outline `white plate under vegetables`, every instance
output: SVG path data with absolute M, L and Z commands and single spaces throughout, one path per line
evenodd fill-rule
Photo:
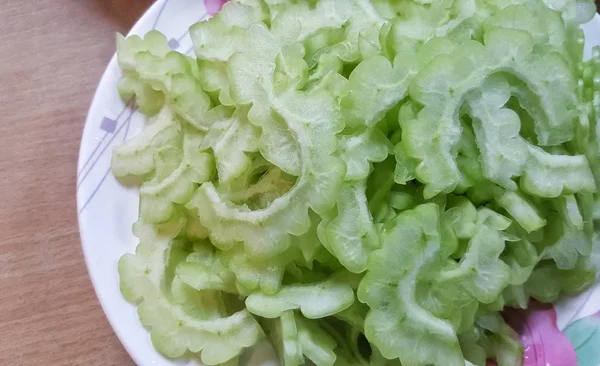
M 112 171 L 117 177 L 139 179 L 139 218 L 133 230 L 139 241 L 135 254 L 124 254 L 118 265 L 122 294 L 133 303 L 157 350 L 169 358 L 198 357 L 206 365 L 237 365 L 242 352 L 266 337 L 273 344 L 282 365 L 360 365 L 449 366 L 482 365 L 492 358 L 501 366 L 520 365 L 524 353 L 516 333 L 504 321 L 500 312 L 506 307 L 527 308 L 530 298 L 545 303 L 584 289 L 595 281 L 600 259 L 600 242 L 597 229 L 600 171 L 600 49 L 595 49 L 591 60 L 583 62 L 583 33 L 578 26 L 594 17 L 594 1 L 488 0 L 395 1 L 391 0 L 241 0 L 229 2 L 213 19 L 195 24 L 190 31 L 196 57 L 170 50 L 168 39 L 158 32 L 118 39 L 118 61 L 123 72 L 118 91 L 149 117 L 145 130 L 113 150 Z

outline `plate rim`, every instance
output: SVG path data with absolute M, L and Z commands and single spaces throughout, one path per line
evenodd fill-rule
M 128 355 L 136 365 L 142 365 L 141 358 L 138 356 L 139 350 L 134 349 L 133 344 L 127 341 L 122 332 L 120 331 L 115 319 L 111 316 L 106 303 L 105 296 L 109 296 L 101 293 L 98 277 L 92 274 L 91 268 L 93 259 L 86 247 L 83 227 L 84 227 L 81 211 L 85 207 L 83 203 L 76 194 L 77 210 L 77 217 L 80 241 L 81 248 L 86 266 L 86 270 L 95 294 L 104 315 L 113 332 Z M 87 112 L 83 128 L 82 130 L 77 162 L 77 171 L 81 167 L 84 158 L 83 153 L 86 144 L 84 138 L 88 133 L 92 125 L 92 110 L 94 110 L 96 105 L 100 105 L 102 97 L 110 80 L 111 68 L 118 67 L 117 54 L 116 51 L 111 57 L 104 70 L 94 93 Z M 145 24 L 147 20 L 154 12 L 158 13 L 163 6 L 166 0 L 158 0 L 151 4 L 135 22 L 133 26 L 128 30 L 127 35 L 135 33 Z M 144 327 L 140 322 L 139 327 Z M 126 102 L 124 108 L 128 108 Z

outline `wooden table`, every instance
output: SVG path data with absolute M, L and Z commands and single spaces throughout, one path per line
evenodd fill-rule
M 75 196 L 76 166 L 80 135 L 91 98 L 101 74 L 114 51 L 114 32 L 126 32 L 152 0 L 0 0 L 0 365 L 100 365 L 104 366 L 133 364 L 108 325 L 91 287 L 81 253 L 76 219 Z
M 0 0 L 0 365 L 14 366 L 61 365 L 134 365 L 109 326 L 92 289 L 81 253 L 75 203 L 76 164 L 82 128 L 92 96 L 101 75 L 114 51 L 115 32 L 126 32 L 152 1 L 148 0 Z

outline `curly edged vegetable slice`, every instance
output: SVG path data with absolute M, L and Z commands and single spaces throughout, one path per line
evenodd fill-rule
M 556 301 L 561 295 L 568 294 L 573 294 L 581 291 L 591 285 L 595 281 L 597 269 L 589 265 L 583 261 L 579 261 L 578 265 L 574 268 L 569 270 L 564 270 L 557 268 L 556 264 L 552 261 L 544 260 L 535 268 L 525 284 L 523 289 L 527 298 L 531 297 L 543 303 L 550 303 Z M 547 281 L 550 277 L 554 281 Z
M 205 93 L 199 80 L 201 76 L 198 65 L 194 59 L 177 52 L 169 50 L 166 37 L 155 31 L 148 33 L 143 40 L 135 35 L 125 38 L 119 36 L 117 42 L 117 52 L 118 60 L 124 74 L 119 82 L 118 89 L 123 99 L 128 100 L 134 97 L 138 108 L 143 114 L 154 115 L 159 112 L 163 105 L 167 104 L 184 119 L 198 127 L 211 105 L 210 97 Z
M 221 252 L 221 256 L 226 264 L 228 269 L 235 274 L 235 281 L 236 287 L 239 293 L 245 296 L 250 294 L 255 291 L 259 290 L 266 294 L 275 294 L 280 288 L 282 279 L 287 265 L 295 259 L 295 255 L 288 251 L 267 259 L 249 258 L 244 251 L 243 246 L 236 246 L 235 248 Z
M 337 356 L 334 351 L 337 345 L 336 341 L 316 324 L 302 317 L 291 310 L 283 312 L 277 319 L 269 321 L 269 335 L 276 349 L 283 366 L 296 366 L 305 364 L 305 357 L 317 366 L 331 366 L 335 363 Z
M 324 213 L 333 206 L 337 189 L 345 172 L 342 161 L 332 155 L 336 148 L 335 134 L 341 131 L 343 127 L 332 95 L 324 90 L 317 90 L 310 93 L 291 90 L 276 94 L 273 84 L 273 73 L 276 57 L 283 44 L 264 25 L 254 24 L 248 28 L 249 43 L 243 51 L 235 54 L 228 60 L 229 76 L 233 98 L 242 105 L 253 103 L 248 115 L 250 122 L 268 133 L 281 132 L 274 140 L 289 141 L 280 145 L 278 149 L 261 147 L 260 152 L 270 151 L 265 157 L 284 171 L 298 176 L 296 183 L 288 192 L 273 200 L 268 206 L 258 210 L 253 210 L 227 202 L 219 193 L 212 183 L 203 184 L 190 204 L 197 209 L 204 226 L 211 228 L 210 237 L 212 242 L 220 248 L 226 249 L 241 241 L 252 256 L 271 256 L 285 251 L 290 241 L 289 235 L 302 235 L 310 226 L 308 207 L 319 213 Z
M 195 353 L 201 352 L 201 360 L 208 365 L 216 365 L 234 358 L 245 348 L 255 344 L 261 333 L 260 326 L 245 309 L 229 316 L 221 317 L 219 309 L 206 309 L 199 314 L 192 315 L 179 304 L 171 293 L 171 280 L 173 282 L 174 266 L 186 256 L 180 253 L 173 241 L 185 224 L 185 219 L 180 216 L 173 219 L 162 227 L 155 227 L 139 220 L 134 227 L 134 232 L 140 241 L 135 253 L 123 256 L 119 262 L 119 271 L 121 279 L 121 290 L 126 299 L 139 304 L 138 313 L 143 324 L 151 329 L 153 345 L 162 353 L 169 357 L 178 357 L 189 351 Z
M 224 106 L 231 107 L 236 105 L 231 97 L 229 89 L 229 81 L 227 75 L 227 70 L 226 63 L 217 61 L 201 60 L 197 60 L 198 66 L 198 75 L 200 83 L 203 89 L 213 100 L 217 101 Z
M 470 240 L 466 251 L 462 258 L 456 271 L 460 273 L 473 273 L 473 279 L 467 285 L 474 296 L 482 303 L 491 303 L 495 301 L 504 288 L 508 285 L 510 278 L 510 268 L 499 257 L 504 250 L 507 237 L 502 231 L 507 229 L 511 223 L 508 219 L 487 208 L 481 208 L 478 212 L 475 234 Z M 454 276 L 453 270 L 445 274 L 445 276 Z
M 399 184 L 404 185 L 416 178 L 416 174 L 415 172 L 417 164 L 414 160 L 407 155 L 404 145 L 402 140 L 395 145 L 394 150 L 394 156 L 396 160 L 396 166 L 394 172 L 394 181 Z
M 118 86 L 118 91 L 122 99 L 126 101 L 130 101 L 135 98 L 136 105 L 139 111 L 149 116 L 153 116 L 157 114 L 165 103 L 165 97 L 164 92 L 154 89 L 151 85 L 140 80 L 139 76 L 133 73 L 128 73 L 126 72 L 119 81 Z
M 228 269 L 226 264 L 223 259 L 209 243 L 203 242 L 199 242 L 194 245 L 194 251 L 187 256 L 185 260 L 178 264 L 176 268 L 176 276 L 183 282 L 189 286 L 197 290 L 216 290 L 234 294 L 238 292 L 235 286 L 235 275 Z
M 419 301 L 422 306 L 440 318 L 450 320 L 458 333 L 472 327 L 474 317 L 479 306 L 478 302 L 490 304 L 494 302 L 509 283 L 511 276 L 510 268 L 499 258 L 504 249 L 507 235 L 501 232 L 509 227 L 510 221 L 495 212 L 485 208 L 478 210 L 474 216 L 472 211 L 475 207 L 462 203 L 460 199 L 443 215 L 444 219 L 451 219 L 450 229 L 462 237 L 471 236 L 460 262 L 448 261 L 439 272 L 431 272 L 429 277 L 423 276 L 422 281 L 423 285 L 418 288 Z M 447 234 L 445 240 L 449 241 Z
M 416 178 L 416 169 L 418 162 L 410 157 L 407 152 L 404 143 L 401 139 L 401 130 L 393 135 L 392 142 L 396 144 L 394 148 L 393 155 L 395 156 L 396 164 L 394 172 L 394 181 L 399 184 L 404 185 Z M 417 112 L 416 107 L 412 102 L 401 103 L 398 113 L 398 122 L 401 128 L 402 129 L 417 118 Z M 395 141 L 399 139 L 401 141 Z
M 260 144 L 260 152 L 263 157 L 286 173 L 297 177 L 301 172 L 302 167 L 301 158 L 298 144 L 293 133 L 288 128 L 285 122 L 282 118 L 271 111 L 268 120 L 268 127 L 262 129 Z
M 190 36 L 194 44 L 195 55 L 201 60 L 216 61 L 227 61 L 232 54 L 245 47 L 247 39 L 246 30 L 249 26 L 259 21 L 259 19 L 251 6 L 237 2 L 232 1 L 224 4 L 220 12 L 215 15 L 210 21 L 199 22 L 190 27 Z
M 189 73 L 185 74 L 176 74 L 171 76 L 169 88 L 165 93 L 166 101 L 165 103 L 171 106 L 176 113 L 196 128 L 202 131 L 206 130 L 205 126 L 211 109 L 212 103 L 208 94 L 204 92 L 196 76 Z
M 247 309 L 254 314 L 268 318 L 274 318 L 278 317 L 287 310 L 299 309 L 304 316 L 310 319 L 322 318 L 339 312 L 349 307 L 354 301 L 354 293 L 351 287 L 345 282 L 334 277 L 330 279 L 316 283 L 310 284 L 298 284 L 283 286 L 277 293 L 269 295 L 260 292 L 254 293 L 247 297 L 246 302 Z
M 418 304 L 415 295 L 418 279 L 427 270 L 435 267 L 435 263 L 440 263 L 440 253 L 443 249 L 439 233 L 439 213 L 436 204 L 426 204 L 404 212 L 384 227 L 382 235 L 383 247 L 372 254 L 369 264 L 369 269 L 359 286 L 358 293 L 359 300 L 368 304 L 371 309 L 365 320 L 365 334 L 368 340 L 376 346 L 385 358 L 391 359 L 398 358 L 404 364 L 418 365 L 437 364 L 464 366 L 464 362 L 456 334 L 451 323 L 436 317 Z
M 478 214 L 477 210 L 471 201 L 464 197 L 453 197 L 449 205 L 449 206 L 443 214 L 444 221 L 452 230 L 457 239 L 470 239 L 475 235 L 477 227 L 476 222 Z
M 548 2 L 553 8 L 562 13 L 563 20 L 568 23 L 582 24 L 588 22 L 593 18 L 596 11 L 596 8 L 593 0 L 549 0 Z
M 220 184 L 229 185 L 233 180 L 237 179 L 249 169 L 251 165 L 251 160 L 247 153 L 256 152 L 259 146 L 260 132 L 256 127 L 248 122 L 246 109 L 239 109 L 235 111 L 230 119 L 222 120 L 212 124 L 206 136 L 205 140 L 200 147 L 203 149 L 211 148 L 214 155 Z
M 481 156 L 484 176 L 491 181 L 510 190 L 515 190 L 518 186 L 511 178 L 521 175 L 529 156 L 526 143 L 519 133 L 521 125 L 518 114 L 504 106 L 511 96 L 509 83 L 499 75 L 493 75 L 485 81 L 481 87 L 467 94 L 466 101 L 470 114 L 473 120 L 473 128 L 478 146 L 481 151 Z
M 386 17 L 392 18 L 391 20 L 394 49 L 400 52 L 402 44 L 408 41 L 414 41 L 425 42 L 434 37 L 447 37 L 451 39 L 467 39 L 473 35 L 478 33 L 481 23 L 489 12 L 489 6 L 486 2 L 471 0 L 459 0 L 455 1 L 444 1 L 432 2 L 428 1 L 408 2 L 391 2 L 387 5 L 391 11 Z M 397 14 L 406 14 L 407 16 L 398 19 Z
M 579 205 L 576 199 L 573 195 L 569 195 L 556 200 L 553 205 L 556 212 L 550 219 L 551 220 L 545 233 L 545 243 L 551 244 L 544 248 L 541 255 L 542 259 L 553 259 L 559 269 L 564 270 L 570 270 L 576 268 L 581 258 L 589 256 L 592 249 L 592 236 L 583 230 L 584 224 Z
M 326 43 L 320 45 L 319 49 L 312 53 L 308 65 L 313 65 L 310 79 L 320 79 L 332 71 L 342 71 L 343 63 L 358 63 L 371 57 L 379 55 L 381 51 L 381 45 L 379 41 L 379 32 L 386 22 L 377 11 L 371 1 L 363 0 L 338 1 L 345 10 L 341 13 L 347 18 L 343 26 L 330 32 L 323 30 L 307 40 L 309 42 L 316 40 L 322 40 L 323 35 L 329 35 Z
M 148 52 L 153 55 L 159 57 L 164 57 L 170 50 L 168 46 L 167 38 L 161 33 L 157 31 L 150 31 L 142 38 L 135 35 L 125 38 L 122 34 L 117 34 L 117 38 L 116 42 L 117 46 L 117 60 L 121 68 L 125 71 L 134 71 L 136 68 L 136 54 L 143 52 Z
M 343 109 L 344 117 L 348 124 L 352 126 L 364 126 L 371 127 L 382 119 L 385 113 L 405 97 L 411 78 L 416 72 L 416 67 L 411 58 L 404 55 L 397 55 L 392 65 L 384 56 L 376 56 L 359 63 L 349 76 L 349 82 L 347 94 L 342 100 L 341 105 Z
M 366 193 L 366 180 L 355 182 L 345 183 L 338 194 L 337 203 L 337 215 L 330 218 L 324 218 L 318 226 L 318 236 L 324 247 L 336 257 L 345 268 L 352 272 L 359 273 L 366 271 L 368 258 L 371 252 L 379 247 L 379 240 L 372 217 L 369 211 Z
M 567 64 L 556 53 L 540 51 L 534 47 L 531 35 L 524 31 L 499 28 L 493 28 L 486 32 L 484 45 L 471 41 L 465 42 L 459 49 L 448 55 L 441 55 L 435 58 L 417 74 L 410 88 L 410 96 L 424 106 L 415 120 L 407 124 L 403 130 L 403 137 L 407 154 L 419 161 L 416 170 L 417 178 L 426 185 L 425 193 L 426 197 L 453 190 L 461 181 L 461 173 L 456 164 L 456 147 L 463 131 L 458 120 L 459 108 L 469 91 L 479 88 L 491 74 L 502 71 L 510 73 L 523 80 L 537 97 L 542 108 L 547 110 L 547 119 L 538 121 L 535 127 L 538 140 L 542 145 L 551 145 L 567 141 L 573 137 L 572 122 L 576 112 L 576 96 L 573 91 L 574 80 Z M 553 72 L 544 73 L 545 69 Z M 549 83 L 554 87 L 548 88 Z
M 279 36 L 288 40 L 288 42 L 301 42 L 318 32 L 328 29 L 336 29 L 342 27 L 348 20 L 354 9 L 354 1 L 336 0 L 323 0 L 315 3 L 305 2 L 293 2 L 280 11 L 276 13 L 271 22 L 271 30 Z
M 137 135 L 117 147 L 113 151 L 111 165 L 112 173 L 118 177 L 124 177 L 130 175 L 141 176 L 152 172 L 155 168 L 155 154 L 159 148 L 167 146 L 177 148 L 180 144 L 180 138 L 179 131 L 181 127 L 179 120 L 170 108 L 162 108 L 160 113 L 148 121 L 144 129 Z
M 596 183 L 587 158 L 583 155 L 556 155 L 550 154 L 539 148 L 535 147 L 529 147 L 530 153 L 530 158 L 525 171 L 520 181 L 521 189 L 525 192 L 539 197 L 554 198 L 564 194 L 568 194 L 580 192 L 585 193 L 592 193 L 597 191 Z
M 505 305 L 515 308 L 526 308 L 529 302 L 529 297 L 525 292 L 524 284 L 529 278 L 536 265 L 538 264 L 540 258 L 534 245 L 526 239 L 522 239 L 519 241 L 510 243 L 502 256 L 503 261 L 511 267 L 510 284 L 504 290 L 502 295 Z
M 335 122 L 339 120 L 330 95 L 323 92 L 312 93 L 290 92 L 272 100 L 273 109 L 280 114 L 297 139 L 301 157 L 301 174 L 292 188 L 286 193 L 272 201 L 266 208 L 253 210 L 224 201 L 212 183 L 204 183 L 194 196 L 189 205 L 197 209 L 202 223 L 211 228 L 210 235 L 211 241 L 217 246 L 223 248 L 231 247 L 236 242 L 244 242 L 246 249 L 251 256 L 271 256 L 284 251 L 289 247 L 290 240 L 289 235 L 301 235 L 311 227 L 308 212 L 309 208 L 320 214 L 327 212 L 334 203 L 337 191 L 345 171 L 343 163 L 332 155 L 335 150 L 335 140 L 334 133 L 338 132 Z
M 339 140 L 338 147 L 340 156 L 346 165 L 346 171 L 345 180 L 359 180 L 367 178 L 371 171 L 371 163 L 376 163 L 381 162 L 386 159 L 391 149 L 390 142 L 384 134 L 376 128 L 366 128 L 361 131 L 357 131 L 351 134 L 344 134 L 338 135 Z
M 304 359 L 301 346 L 298 341 L 298 328 L 295 315 L 293 310 L 289 310 L 284 312 L 276 319 L 269 322 L 268 333 L 269 337 L 274 345 L 280 361 L 282 362 L 283 366 L 297 366 L 304 363 Z
M 215 172 L 213 155 L 205 152 L 201 152 L 199 148 L 205 135 L 197 131 L 191 126 L 184 124 L 183 129 L 182 148 L 183 152 L 179 165 L 164 177 L 156 176 L 152 179 L 142 184 L 140 188 L 140 218 L 150 223 L 159 223 L 168 220 L 172 215 L 177 204 L 182 205 L 188 202 L 194 192 L 200 184 L 211 180 Z M 163 145 L 156 148 L 164 149 Z
M 547 47 L 551 47 L 558 51 L 562 52 L 566 51 L 567 43 L 567 31 L 564 26 L 564 22 L 559 12 L 551 9 L 543 3 L 534 1 L 522 0 L 514 2 L 492 14 L 483 24 L 483 29 L 486 31 L 492 28 L 497 27 L 527 31 L 532 37 L 535 43 Z
M 297 318 L 298 326 L 298 341 L 302 349 L 303 354 L 316 366 L 333 366 L 337 360 L 337 356 L 334 350 L 336 348 L 337 344 L 334 338 L 319 327 L 319 325 L 309 320 L 299 317 Z
M 496 202 L 501 208 L 505 209 L 508 213 L 523 229 L 529 233 L 536 231 L 545 226 L 547 222 L 546 219 L 541 216 L 539 208 L 537 207 L 531 202 L 524 197 L 524 195 L 518 192 L 506 191 L 496 198 Z
M 516 184 L 510 179 L 510 175 L 523 173 L 520 183 L 521 187 L 525 192 L 538 197 L 554 198 L 564 194 L 580 192 L 585 193 L 591 193 L 597 190 L 592 170 L 585 155 L 557 155 L 549 153 L 525 141 L 519 137 L 513 140 L 514 144 L 508 143 L 502 144 L 497 141 L 489 143 L 488 138 L 482 135 L 480 146 L 485 146 L 491 153 L 496 155 L 494 160 L 487 161 L 487 167 L 492 167 L 502 175 L 508 172 L 506 176 L 502 178 L 504 182 L 496 180 L 492 177 L 490 179 L 512 190 L 516 189 Z M 511 131 L 514 131 L 518 126 L 514 124 Z M 511 161 L 511 156 L 519 158 Z M 510 130 L 508 126 L 503 126 L 506 130 Z M 496 160 L 502 163 L 497 165 Z M 509 146 L 513 149 L 505 149 Z M 513 114 L 513 118 L 517 116 Z M 500 169 L 502 165 L 504 169 Z
M 449 322 L 454 330 L 457 334 L 471 327 L 473 323 L 473 319 L 479 306 L 477 299 L 472 295 L 471 286 L 474 275 L 467 273 L 456 273 L 459 269 L 458 265 L 453 261 L 448 260 L 441 271 L 434 271 L 428 274 L 424 274 L 421 278 L 416 289 L 416 297 L 418 304 L 437 318 Z

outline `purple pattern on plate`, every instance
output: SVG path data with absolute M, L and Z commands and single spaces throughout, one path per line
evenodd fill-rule
M 113 119 L 106 117 L 105 116 L 100 125 L 100 129 L 104 130 L 106 132 L 110 133 L 114 133 L 115 129 L 117 125 L 117 121 Z
M 228 1 L 226 0 L 205 0 L 205 4 L 208 14 L 212 16 L 213 15 L 217 13 L 221 8 L 224 3 Z
M 180 44 L 178 40 L 174 38 L 171 38 L 168 42 L 168 46 L 172 49 L 174 50 L 178 48 L 179 48 Z

